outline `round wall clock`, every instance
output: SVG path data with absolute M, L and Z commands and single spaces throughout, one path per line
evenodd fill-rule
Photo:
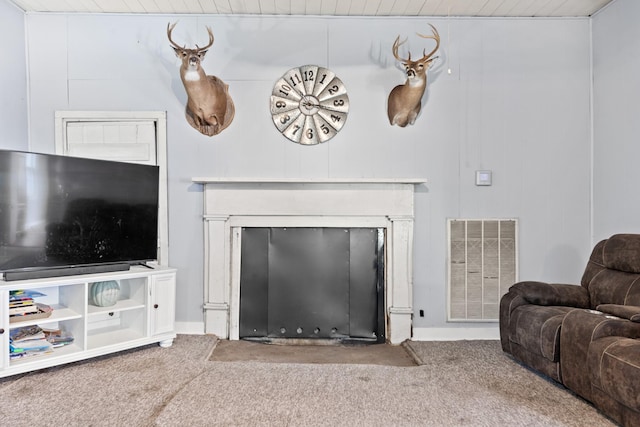
M 273 121 L 276 127 L 285 137 L 294 142 L 306 145 L 312 145 L 325 142 L 334 137 L 343 127 L 347 118 L 349 106 L 349 101 L 346 89 L 341 80 L 329 69 L 313 65 L 307 65 L 290 69 L 277 81 L 273 89 L 270 108 Z

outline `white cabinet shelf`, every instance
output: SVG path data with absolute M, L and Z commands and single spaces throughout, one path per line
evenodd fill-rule
M 33 320 L 30 320 L 19 322 L 10 323 L 10 328 L 13 329 L 37 324 L 38 325 L 45 325 L 50 323 L 74 319 L 82 318 L 82 314 L 75 311 L 67 307 L 55 304 L 50 306 L 53 308 L 53 312 L 50 317 Z
M 145 304 L 135 300 L 128 299 L 118 301 L 114 306 L 106 307 L 101 307 L 90 305 L 88 307 L 88 315 L 90 316 L 98 314 L 111 313 L 137 309 L 143 309 L 146 307 Z
M 5 282 L 0 280 L 0 377 L 7 376 L 85 359 L 153 343 L 158 343 L 163 347 L 170 347 L 175 337 L 175 295 L 176 269 L 156 266 L 152 269 L 141 267 L 132 267 L 130 271 Z M 72 335 L 74 339 L 72 344 L 54 348 L 51 352 L 15 359 L 10 358 L 10 331 L 34 325 L 47 329 L 58 329 Z M 35 290 L 45 295 L 35 300 L 53 307 L 50 317 L 13 322 L 9 321 L 9 294 L 15 290 Z M 116 303 L 108 307 L 93 306 L 90 296 L 92 283 L 103 281 L 117 281 L 120 289 Z

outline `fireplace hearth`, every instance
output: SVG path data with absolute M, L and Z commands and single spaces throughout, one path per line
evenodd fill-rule
M 204 261 L 205 265 L 204 294 L 205 332 L 235 341 L 255 329 L 272 336 L 310 338 L 332 338 L 331 330 L 335 328 L 334 336 L 351 335 L 350 328 L 341 330 L 326 320 L 333 315 L 321 314 L 310 323 L 302 325 L 302 317 L 298 317 L 289 325 L 280 324 L 285 321 L 277 317 L 272 326 L 248 326 L 243 323 L 248 313 L 257 314 L 256 310 L 243 308 L 241 296 L 250 290 L 242 283 L 243 246 L 248 244 L 243 237 L 243 229 L 322 229 L 327 230 L 374 229 L 384 236 L 382 295 L 375 301 L 380 303 L 378 329 L 367 332 L 386 337 L 386 341 L 397 344 L 412 337 L 412 281 L 414 202 L 414 186 L 426 182 L 422 179 L 332 179 L 314 180 L 294 179 L 194 178 L 193 181 L 204 185 Z M 295 299 L 304 302 L 305 294 L 301 292 Z M 255 273 L 265 279 L 269 272 Z M 371 329 L 368 324 L 363 330 Z

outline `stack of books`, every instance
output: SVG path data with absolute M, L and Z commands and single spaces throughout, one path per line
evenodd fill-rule
M 53 311 L 51 307 L 45 304 L 35 302 L 34 298 L 46 296 L 40 292 L 32 290 L 16 290 L 10 291 L 9 302 L 9 314 L 11 323 L 36 318 L 41 318 L 50 316 L 51 312 Z
M 35 356 L 50 353 L 56 348 L 71 344 L 73 341 L 73 335 L 68 332 L 56 328 L 52 329 L 46 329 L 36 325 L 31 325 L 11 329 L 9 336 L 9 358 L 12 360 L 30 356 Z
M 32 356 L 50 353 L 56 348 L 71 344 L 74 340 L 74 336 L 70 333 L 58 328 L 48 329 L 43 328 L 37 325 L 30 325 L 32 326 L 19 327 L 11 329 L 10 336 L 10 359 L 12 360 Z
M 10 336 L 10 360 L 49 353 L 53 351 L 53 345 L 48 341 L 46 339 L 44 331 L 38 325 L 31 325 L 33 326 L 22 327 L 11 329 Z

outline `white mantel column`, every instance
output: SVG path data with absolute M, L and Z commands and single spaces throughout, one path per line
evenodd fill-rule
M 205 293 L 204 297 L 205 329 L 206 333 L 211 333 L 221 338 L 229 338 L 229 294 L 228 290 L 229 274 L 230 238 L 227 225 L 229 215 L 205 215 L 204 219 L 205 235 Z
M 392 224 L 390 228 L 391 238 L 387 240 L 393 244 L 388 250 L 388 256 L 387 289 L 389 326 L 388 335 L 389 343 L 398 344 L 412 337 L 413 295 L 413 270 L 412 266 L 413 254 L 413 217 L 407 216 L 388 217 Z

